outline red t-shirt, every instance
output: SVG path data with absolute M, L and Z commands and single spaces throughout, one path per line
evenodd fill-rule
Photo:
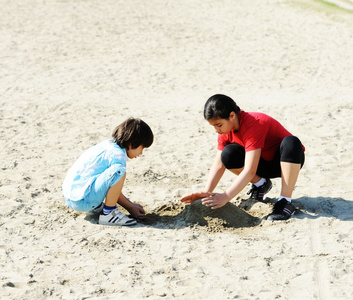
M 239 129 L 236 133 L 232 130 L 229 134 L 218 134 L 218 149 L 222 151 L 227 144 L 236 143 L 242 145 L 245 149 L 246 152 L 261 148 L 261 157 L 265 160 L 269 161 L 273 159 L 275 154 L 283 139 L 283 138 L 292 134 L 288 131 L 275 119 L 263 113 L 239 111 L 238 115 L 239 121 Z

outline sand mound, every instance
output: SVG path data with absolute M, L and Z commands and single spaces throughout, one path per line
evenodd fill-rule
M 143 222 L 144 224 L 155 225 L 159 227 L 178 228 L 188 226 L 197 225 L 205 228 L 207 231 L 216 232 L 222 231 L 226 229 L 232 229 L 255 226 L 260 223 L 260 219 L 252 216 L 230 202 L 220 209 L 213 210 L 201 204 L 201 200 L 198 200 L 188 205 L 176 203 L 166 204 L 156 209 L 147 215 Z

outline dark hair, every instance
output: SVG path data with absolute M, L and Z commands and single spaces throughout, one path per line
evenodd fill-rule
M 140 119 L 131 117 L 116 127 L 113 132 L 112 136 L 115 142 L 122 148 L 128 149 L 130 147 L 133 149 L 135 149 L 142 145 L 145 149 L 146 148 L 150 147 L 153 142 L 154 137 L 151 129 L 145 122 Z
M 241 110 L 234 101 L 234 100 L 229 97 L 225 95 L 220 94 L 216 94 L 209 98 L 205 104 L 204 109 L 204 117 L 206 120 L 217 119 L 229 119 L 229 115 L 233 110 L 237 115 L 240 110 Z

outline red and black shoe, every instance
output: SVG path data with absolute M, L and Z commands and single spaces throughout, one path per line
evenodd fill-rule
M 264 195 L 270 191 L 272 187 L 272 183 L 270 179 L 266 179 L 266 182 L 262 185 L 260 187 L 256 187 L 253 183 L 252 186 L 252 187 L 247 194 L 251 194 L 249 198 L 250 199 L 263 202 Z
M 288 201 L 284 198 L 281 199 L 275 203 L 272 213 L 267 216 L 266 219 L 271 221 L 282 220 L 286 220 L 290 218 L 294 213 L 296 209 L 292 203 Z

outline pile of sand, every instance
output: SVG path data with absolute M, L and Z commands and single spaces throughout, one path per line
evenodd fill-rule
M 351 187 L 353 138 L 352 103 L 353 54 L 352 13 L 312 0 L 277 1 L 246 0 L 232 1 L 197 0 L 167 1 L 124 1 L 4 0 L 0 14 L 1 33 L 0 116 L 0 153 L 0 299 L 302 299 L 352 299 L 353 247 L 353 191 Z M 293 193 L 293 203 L 301 211 L 285 222 L 259 221 L 268 214 L 281 191 L 280 179 L 273 179 L 273 188 L 267 195 L 272 203 L 246 202 L 248 187 L 222 209 L 212 210 L 197 202 L 185 206 L 178 200 L 185 194 L 203 189 L 216 152 L 217 136 L 203 116 L 203 104 L 214 93 L 224 93 L 234 98 L 243 110 L 263 112 L 277 119 L 306 146 L 306 160 Z M 65 206 L 61 186 L 67 171 L 83 151 L 109 137 L 113 128 L 130 116 L 139 117 L 150 125 L 155 135 L 155 142 L 140 158 L 129 161 L 123 195 L 145 207 L 147 218 L 133 227 L 97 226 L 97 217 L 75 212 Z M 234 183 L 235 175 L 226 171 L 214 192 L 222 193 Z
M 203 205 L 200 199 L 188 205 L 185 205 L 181 203 L 175 203 L 165 204 L 156 209 L 151 212 L 147 213 L 146 219 L 142 221 L 144 224 L 151 225 L 163 228 L 178 228 L 188 226 L 204 227 L 200 229 L 212 232 L 220 232 L 226 229 L 234 230 L 240 228 L 257 226 L 260 222 L 260 219 L 249 214 L 233 204 L 234 203 L 228 203 L 220 209 L 213 210 L 210 208 Z

